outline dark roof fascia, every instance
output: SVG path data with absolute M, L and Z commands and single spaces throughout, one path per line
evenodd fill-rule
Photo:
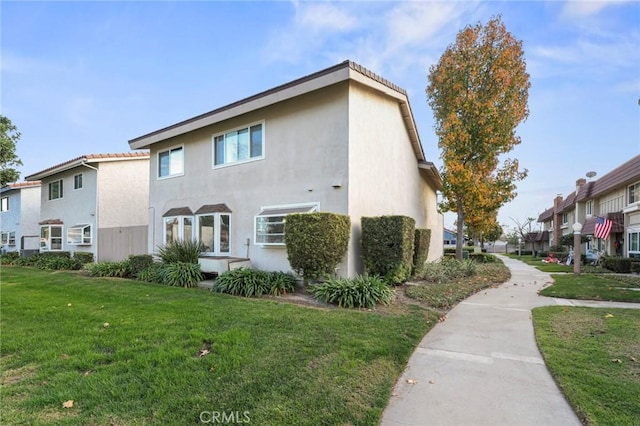
M 585 199 L 594 198 L 612 190 L 631 184 L 640 179 L 640 155 L 637 155 L 611 171 L 594 181 L 590 182 L 581 189 L 578 201 L 581 201 Z M 588 185 L 588 188 L 583 188 Z

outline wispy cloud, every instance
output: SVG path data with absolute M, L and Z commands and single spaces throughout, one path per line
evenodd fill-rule
M 600 1 L 590 0 L 584 1 L 586 0 L 577 1 L 579 0 L 570 0 L 565 2 L 562 12 L 565 18 L 578 19 L 593 16 L 598 14 L 607 8 L 617 6 L 634 1 L 636 0 L 606 0 Z

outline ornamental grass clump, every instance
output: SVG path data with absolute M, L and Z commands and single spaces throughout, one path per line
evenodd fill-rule
M 212 291 L 220 293 L 225 293 L 238 296 L 249 297 L 258 297 L 266 294 L 277 296 L 286 294 L 295 291 L 296 279 L 292 274 L 281 272 L 269 272 L 246 268 L 240 268 L 222 273 L 213 284 Z
M 336 304 L 340 307 L 349 308 L 372 308 L 379 304 L 383 304 L 387 305 L 393 301 L 395 297 L 395 292 L 380 276 L 374 276 L 358 275 L 354 278 L 332 278 L 321 284 L 313 285 L 309 287 L 309 291 L 320 301 L 327 303 Z
M 197 287 L 198 283 L 204 279 L 199 263 L 179 262 L 172 262 L 174 263 L 165 264 L 161 273 L 163 283 L 170 286 L 175 286 L 188 288 Z
M 167 263 L 168 264 L 177 262 L 192 263 L 197 264 L 200 254 L 205 251 L 206 247 L 201 241 L 187 240 L 177 240 L 165 245 L 160 245 L 158 248 L 158 255 L 163 263 Z

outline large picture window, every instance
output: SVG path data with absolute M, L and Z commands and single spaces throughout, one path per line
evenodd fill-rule
M 259 245 L 272 246 L 285 246 L 285 233 L 284 228 L 287 215 L 293 213 L 310 213 L 318 210 L 319 205 L 315 203 L 311 204 L 292 205 L 263 207 L 260 212 L 255 218 L 255 243 Z
M 63 230 L 61 225 L 47 225 L 41 226 L 40 251 L 61 251 L 63 247 L 62 248 L 63 238 Z
M 53 200 L 63 198 L 63 182 L 62 180 L 58 180 L 53 182 L 49 183 L 48 188 L 48 198 L 49 200 Z
M 184 174 L 184 156 L 183 147 L 176 147 L 171 149 L 164 151 L 158 153 L 158 177 L 163 178 L 181 175 Z
M 92 240 L 91 225 L 87 224 L 83 224 L 81 225 L 76 225 L 68 229 L 67 234 L 67 240 L 68 244 L 77 245 L 91 245 Z
M 214 136 L 213 143 L 214 167 L 226 165 L 258 159 L 263 157 L 264 143 L 263 124 L 259 123 Z

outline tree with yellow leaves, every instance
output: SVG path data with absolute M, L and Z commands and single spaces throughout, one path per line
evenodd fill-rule
M 457 258 L 462 259 L 463 228 L 468 218 L 474 219 L 474 228 L 479 226 L 477 219 L 490 215 L 516 196 L 516 182 L 526 177 L 527 170 L 520 171 L 518 160 L 506 159 L 500 165 L 500 156 L 509 152 L 522 141 L 515 133 L 516 126 L 528 117 L 528 91 L 530 84 L 521 42 L 513 38 L 499 16 L 491 19 L 484 27 L 480 24 L 466 27 L 458 33 L 455 43 L 448 46 L 437 64 L 430 67 L 427 91 L 428 102 L 433 111 L 443 166 L 441 172 L 443 180 L 441 211 L 457 211 Z

